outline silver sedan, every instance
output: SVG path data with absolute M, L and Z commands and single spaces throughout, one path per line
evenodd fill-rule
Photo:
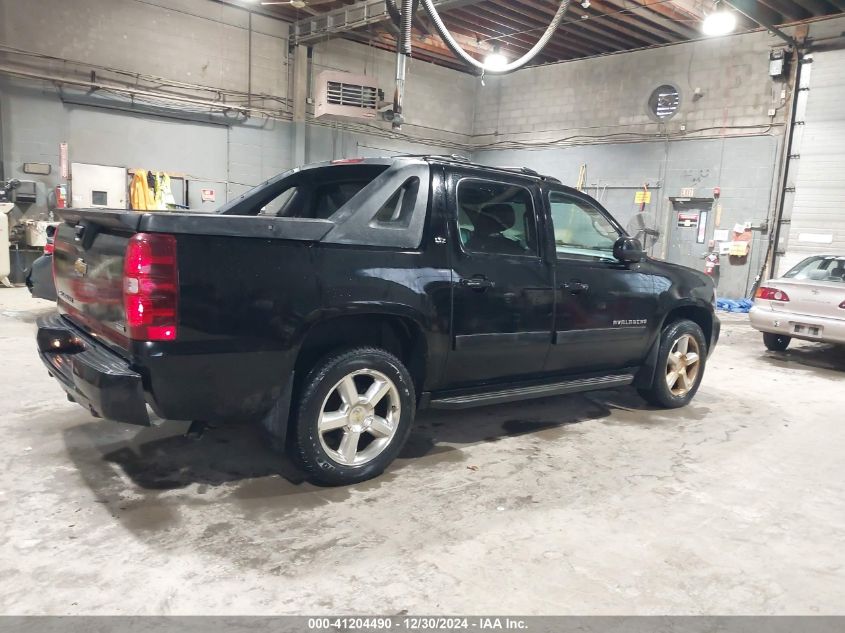
M 845 255 L 820 255 L 808 257 L 779 278 L 770 280 L 758 289 L 749 316 L 753 327 L 763 333 L 765 346 L 770 350 L 782 351 L 787 348 L 792 338 L 811 341 L 845 344 Z

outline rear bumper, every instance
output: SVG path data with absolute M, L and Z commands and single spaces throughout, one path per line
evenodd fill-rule
M 150 425 L 141 375 L 131 369 L 128 362 L 115 354 L 57 314 L 38 319 L 37 339 L 39 356 L 52 376 L 56 378 L 71 399 L 90 411 L 95 416 L 117 421 L 146 426 Z
M 845 320 L 815 317 L 791 313 L 784 311 L 774 311 L 755 304 L 750 310 L 749 316 L 752 327 L 762 332 L 785 335 L 794 338 L 804 340 L 845 344 Z M 795 324 L 819 328 L 819 335 L 815 336 L 808 331 L 803 333 L 795 333 Z

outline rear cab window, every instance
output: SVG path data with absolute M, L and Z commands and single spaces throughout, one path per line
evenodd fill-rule
M 387 165 L 339 165 L 301 171 L 291 175 L 268 189 L 265 195 L 253 201 L 251 207 L 238 211 L 243 215 L 258 215 L 276 217 L 320 219 L 328 219 L 375 179 L 387 170 Z
M 429 163 L 416 157 L 401 157 L 392 159 L 347 159 L 291 171 L 270 179 L 217 210 L 219 215 L 272 218 L 271 226 L 278 226 L 278 234 L 283 237 L 286 227 L 302 226 L 323 223 L 326 231 L 320 242 L 384 248 L 420 248 L 430 198 L 431 176 Z
M 845 283 L 845 257 L 827 256 L 814 256 L 804 260 L 784 274 L 783 277 L 791 279 Z

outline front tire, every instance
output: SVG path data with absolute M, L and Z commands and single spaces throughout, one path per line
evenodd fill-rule
M 700 327 L 693 321 L 682 319 L 668 324 L 662 332 L 655 373 L 651 387 L 638 390 L 641 396 L 651 404 L 664 408 L 677 408 L 685 406 L 693 399 L 701 383 L 705 368 L 707 353 L 706 340 Z
M 348 485 L 378 476 L 395 459 L 408 437 L 415 414 L 416 400 L 413 383 L 408 371 L 396 357 L 382 349 L 361 347 L 332 354 L 318 362 L 304 380 L 295 421 L 295 453 L 298 461 L 312 481 L 328 485 Z
M 767 349 L 773 351 L 785 351 L 791 342 L 791 337 L 778 334 L 768 333 L 764 333 L 763 336 L 764 343 Z

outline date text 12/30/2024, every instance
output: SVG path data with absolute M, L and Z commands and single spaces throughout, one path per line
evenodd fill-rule
M 498 617 L 423 617 L 404 616 L 400 617 L 330 617 L 308 618 L 308 631 L 332 631 L 339 630 L 352 631 L 356 630 L 365 631 L 385 631 L 389 630 L 422 631 L 463 630 L 527 630 L 527 623 L 520 618 Z

